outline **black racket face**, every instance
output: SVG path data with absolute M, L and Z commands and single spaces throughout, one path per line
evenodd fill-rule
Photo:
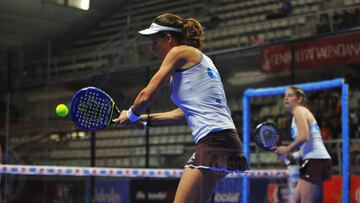
M 259 124 L 256 128 L 254 134 L 254 140 L 257 145 L 265 150 L 270 151 L 272 151 L 271 147 L 277 146 L 280 142 L 280 131 L 276 125 L 272 123 L 268 122 L 266 122 Z
M 93 87 L 87 87 L 80 90 L 74 95 L 72 99 L 70 111 L 71 117 L 74 123 L 81 129 L 86 130 L 92 131 L 106 127 L 110 122 L 112 117 L 113 111 L 115 105 L 114 102 L 110 96 L 101 90 L 97 88 Z

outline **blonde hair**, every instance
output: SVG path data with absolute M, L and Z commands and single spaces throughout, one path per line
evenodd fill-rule
M 173 27 L 182 29 L 182 33 L 175 32 L 171 31 L 165 31 L 163 32 L 170 33 L 175 37 L 175 38 L 179 44 L 183 44 L 191 46 L 196 48 L 201 49 L 204 47 L 205 34 L 203 26 L 201 25 L 199 21 L 193 18 L 188 18 L 184 19 L 177 15 L 170 13 L 164 13 L 155 18 L 154 23 L 164 26 Z
M 310 105 L 308 101 L 307 97 L 305 93 L 300 87 L 294 86 L 289 86 L 288 89 L 292 89 L 290 90 L 294 91 L 295 95 L 299 98 L 303 98 L 302 99 L 300 103 L 300 105 L 304 106 L 308 108 L 310 107 Z

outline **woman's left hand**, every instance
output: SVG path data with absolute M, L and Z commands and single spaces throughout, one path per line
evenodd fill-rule
M 275 150 L 273 151 L 279 154 L 286 154 L 290 152 L 290 150 L 289 146 L 279 146 L 275 148 L 274 147 Z

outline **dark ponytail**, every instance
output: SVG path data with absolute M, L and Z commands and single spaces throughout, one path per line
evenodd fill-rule
M 177 15 L 170 13 L 165 13 L 155 18 L 154 23 L 165 26 L 183 29 L 181 33 L 172 31 L 165 31 L 163 32 L 170 33 L 175 37 L 175 38 L 179 44 L 183 44 L 195 47 L 196 48 L 201 49 L 204 47 L 204 43 L 205 37 L 204 29 L 198 20 L 191 18 L 184 19 Z
M 183 32 L 185 36 L 185 44 L 201 49 L 204 47 L 204 40 L 205 38 L 204 29 L 200 23 L 200 22 L 193 18 L 188 18 L 184 20 Z

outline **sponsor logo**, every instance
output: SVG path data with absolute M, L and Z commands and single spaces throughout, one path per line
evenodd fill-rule
M 54 168 L 50 168 L 46 171 L 50 174 L 54 174 L 55 173 L 55 169 Z
M 167 192 L 149 192 L 148 195 L 148 200 L 165 200 L 167 196 Z M 145 197 L 146 193 L 142 191 L 138 191 L 136 194 L 136 199 L 139 200 L 145 200 L 146 196 Z
M 13 172 L 18 172 L 18 168 L 11 168 L 10 171 Z
M 72 174 L 73 172 L 73 170 L 71 169 L 67 169 L 66 171 L 65 169 L 65 174 Z
M 122 201 L 121 195 L 120 195 L 116 193 L 114 188 L 111 188 L 110 192 L 107 192 L 102 188 L 96 190 L 95 197 L 96 202 L 100 203 L 104 202 L 109 203 L 121 203 Z
M 215 80 L 220 81 L 220 77 L 218 72 L 214 69 L 210 68 L 208 68 L 207 71 L 208 74 L 211 79 Z
M 238 192 L 236 193 L 216 193 L 214 198 L 215 202 L 239 202 L 240 200 L 240 193 Z

